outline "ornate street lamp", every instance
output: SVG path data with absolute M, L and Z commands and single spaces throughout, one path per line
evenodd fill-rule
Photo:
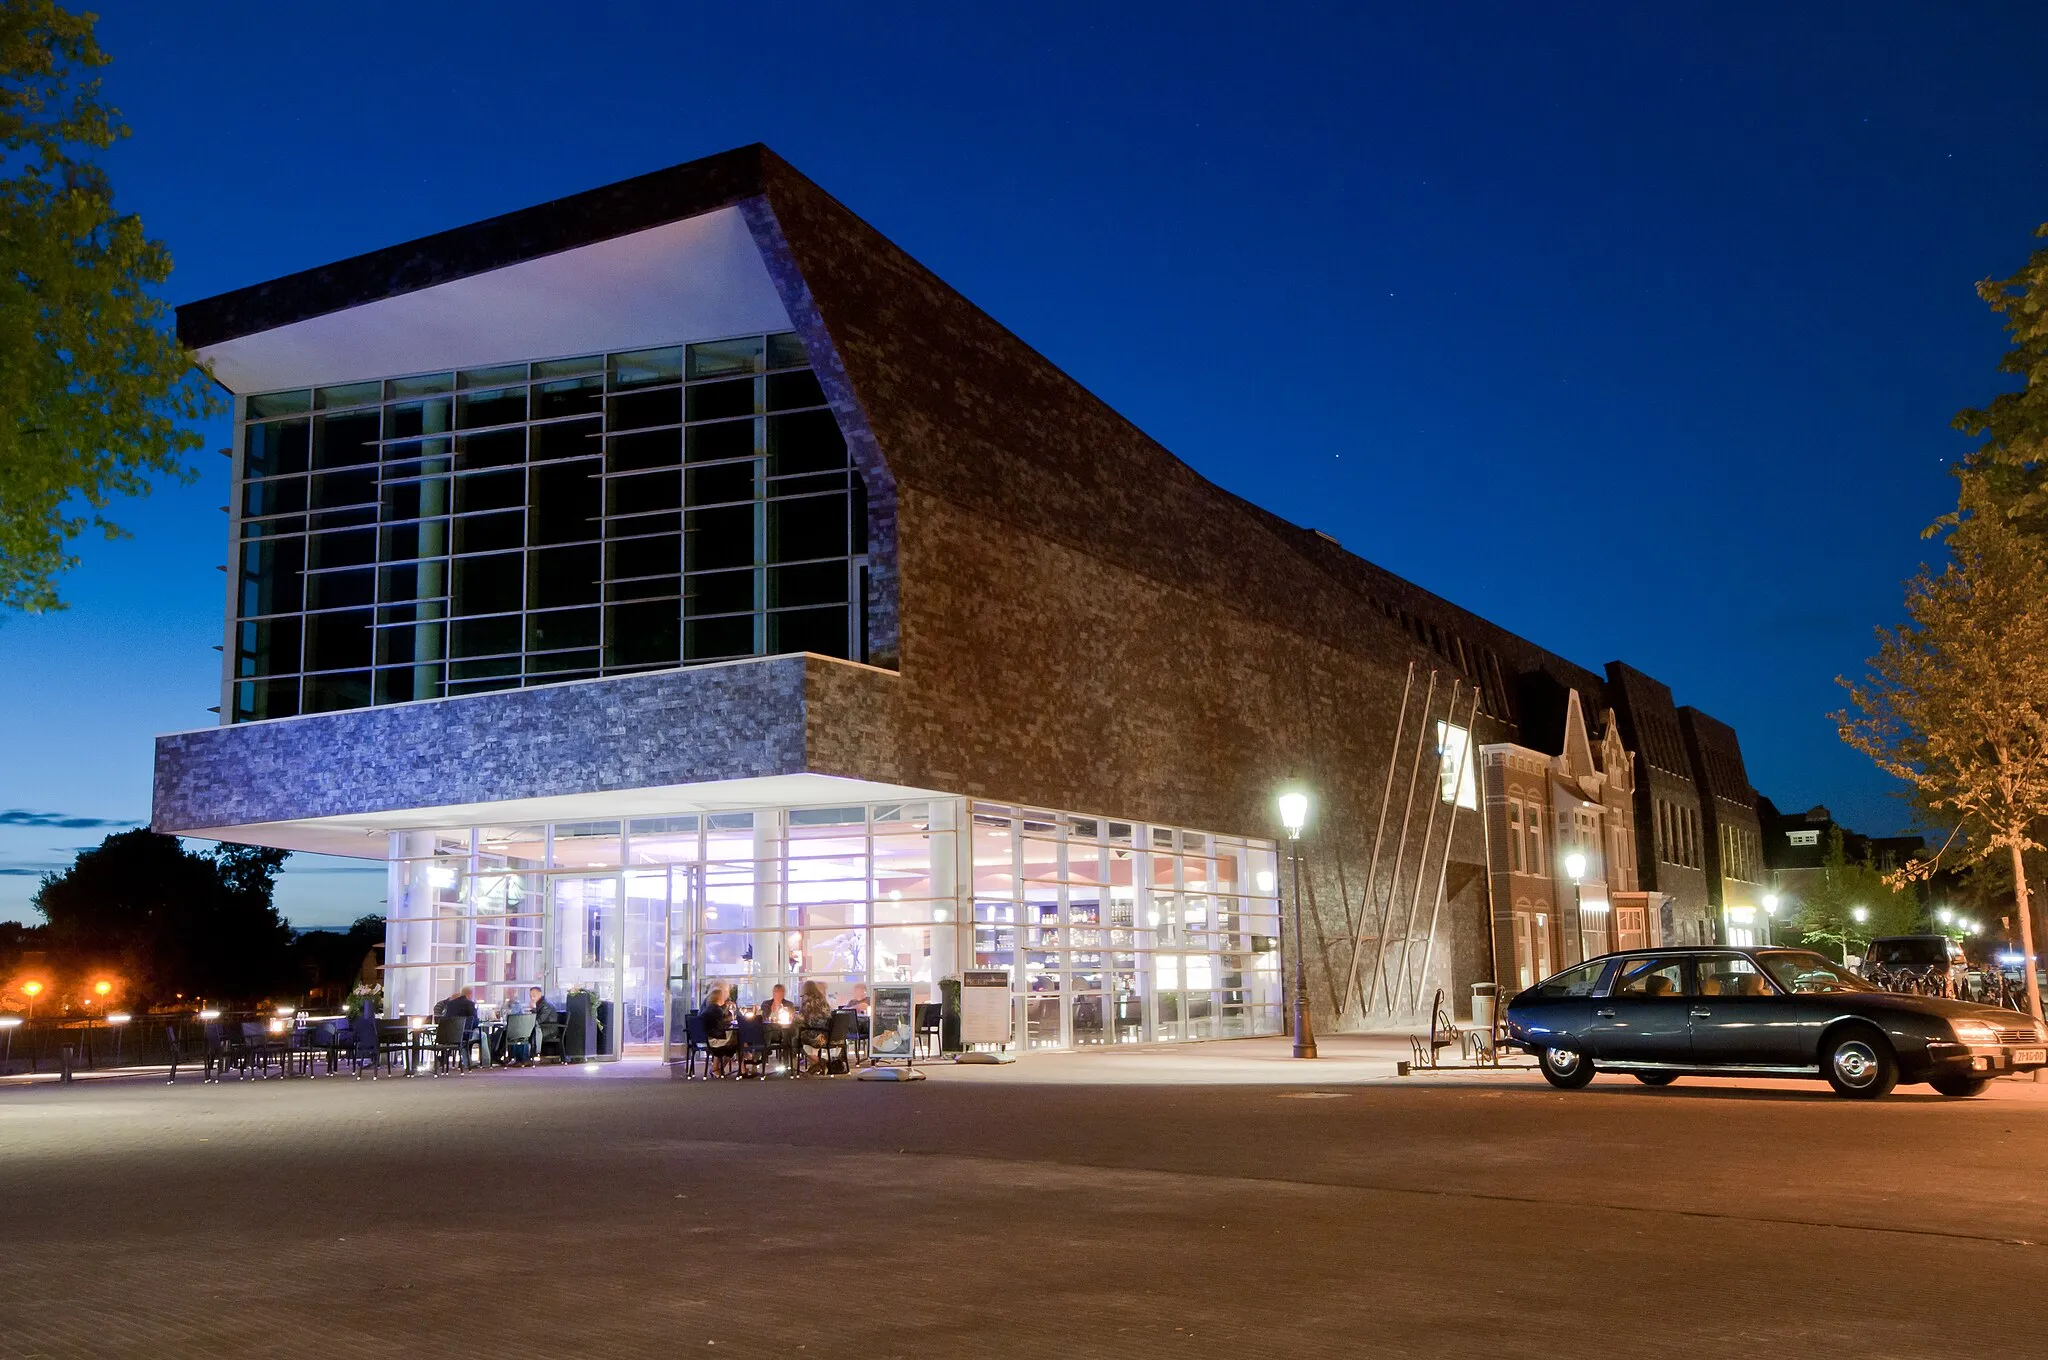
M 1780 904 L 1780 897 L 1774 893 L 1765 893 L 1761 900 L 1767 919 L 1766 944 L 1775 944 L 1775 916 Z
M 1293 1034 L 1292 1056 L 1299 1059 L 1313 1059 L 1318 1056 L 1310 1020 L 1306 984 L 1299 840 L 1309 812 L 1309 798 L 1305 792 L 1287 791 L 1278 797 L 1279 815 L 1288 836 L 1293 867 L 1293 901 L 1296 942 L 1294 979 Z
M 1565 871 L 1574 888 L 1574 910 L 1571 927 L 1577 933 L 1577 946 L 1580 957 L 1584 959 L 1586 952 L 1586 938 L 1581 883 L 1586 871 L 1587 863 L 1585 855 L 1576 849 L 1565 855 L 1563 863 Z

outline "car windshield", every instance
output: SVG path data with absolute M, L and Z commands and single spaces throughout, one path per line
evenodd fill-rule
M 1781 987 L 1788 992 L 1805 994 L 1839 992 L 1861 992 L 1877 990 L 1873 985 L 1822 956 L 1808 951 L 1771 951 L 1758 953 L 1755 958 Z
M 1607 966 L 1606 959 L 1599 959 L 1570 968 L 1547 979 L 1536 988 L 1538 994 L 1547 998 L 1563 998 L 1592 997 Z

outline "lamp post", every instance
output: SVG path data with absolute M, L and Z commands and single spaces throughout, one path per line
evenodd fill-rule
M 1290 853 L 1293 863 L 1293 901 L 1296 942 L 1294 978 L 1293 1033 L 1292 1056 L 1298 1059 L 1313 1059 L 1318 1056 L 1310 1020 L 1306 983 L 1299 840 L 1308 815 L 1309 801 L 1307 794 L 1297 791 L 1281 793 L 1278 799 L 1279 814 L 1290 841 Z
M 1776 893 L 1765 893 L 1761 900 L 1767 918 L 1766 937 L 1766 944 L 1775 944 L 1775 915 L 1781 901 Z
M 1584 918 L 1581 884 L 1587 865 L 1586 857 L 1581 851 L 1573 850 L 1564 857 L 1565 872 L 1571 880 L 1574 890 L 1573 928 L 1577 934 L 1581 959 L 1586 958 Z
M 32 1022 L 34 1014 L 34 1008 L 36 999 L 44 989 L 44 985 L 41 981 L 31 980 L 23 984 L 22 990 L 28 999 L 28 1019 Z
M 1866 907 L 1859 905 L 1851 906 L 1850 913 L 1851 919 L 1859 927 L 1867 922 L 1869 913 Z M 1844 961 L 1845 965 L 1849 963 L 1849 953 L 1845 941 L 1844 954 Z

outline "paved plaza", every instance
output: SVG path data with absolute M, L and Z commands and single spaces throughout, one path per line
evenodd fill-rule
M 648 1063 L 376 1081 L 109 1081 L 0 1088 L 0 1356 L 784 1356 L 1933 1356 L 1972 1336 L 2028 1354 L 2048 1318 L 2048 1211 L 2039 1188 L 2048 1151 L 2048 1086 L 2002 1082 L 1980 1101 L 1949 1102 L 1913 1087 L 1876 1106 L 1837 1101 L 1818 1085 L 1685 1081 L 1659 1092 L 1613 1077 L 1562 1095 L 1525 1072 L 1391 1078 L 1391 1047 L 1337 1039 L 1315 1069 L 1285 1061 L 1285 1041 L 1031 1057 L 1005 1068 L 934 1068 L 927 1082 L 683 1083 Z

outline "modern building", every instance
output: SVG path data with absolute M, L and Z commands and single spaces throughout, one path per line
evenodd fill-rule
M 1272 811 L 1282 785 L 1306 786 L 1316 803 L 1303 851 L 1310 999 L 1325 1027 L 1398 1022 L 1479 981 L 1546 966 L 1501 885 L 1506 849 L 1507 785 L 1488 773 L 1484 815 L 1473 753 L 1522 761 L 1549 790 L 1523 862 L 1549 865 L 1544 929 L 1562 930 L 1554 848 L 1583 843 L 1597 866 L 1550 961 L 1634 936 L 1617 924 L 1626 901 L 1654 918 L 1674 891 L 1635 829 L 1682 802 L 1699 902 L 1641 927 L 1647 939 L 1710 938 L 1698 790 L 1679 725 L 1644 745 L 1645 699 L 1670 691 L 1624 667 L 1588 672 L 1208 483 L 763 147 L 723 154 L 181 307 L 179 335 L 235 399 L 236 445 L 219 725 L 158 739 L 153 823 L 159 830 L 382 860 L 388 864 L 386 983 L 392 1004 L 415 1014 L 463 984 L 500 1003 L 534 985 L 593 997 L 611 1054 L 660 1040 L 670 1017 L 721 981 L 756 996 L 774 983 L 910 984 L 922 999 L 970 969 L 1009 974 L 1017 1044 L 1052 1046 L 1275 1033 L 1282 1026 L 1284 842 Z M 1587 926 L 1589 893 L 1608 903 L 1609 925 Z

